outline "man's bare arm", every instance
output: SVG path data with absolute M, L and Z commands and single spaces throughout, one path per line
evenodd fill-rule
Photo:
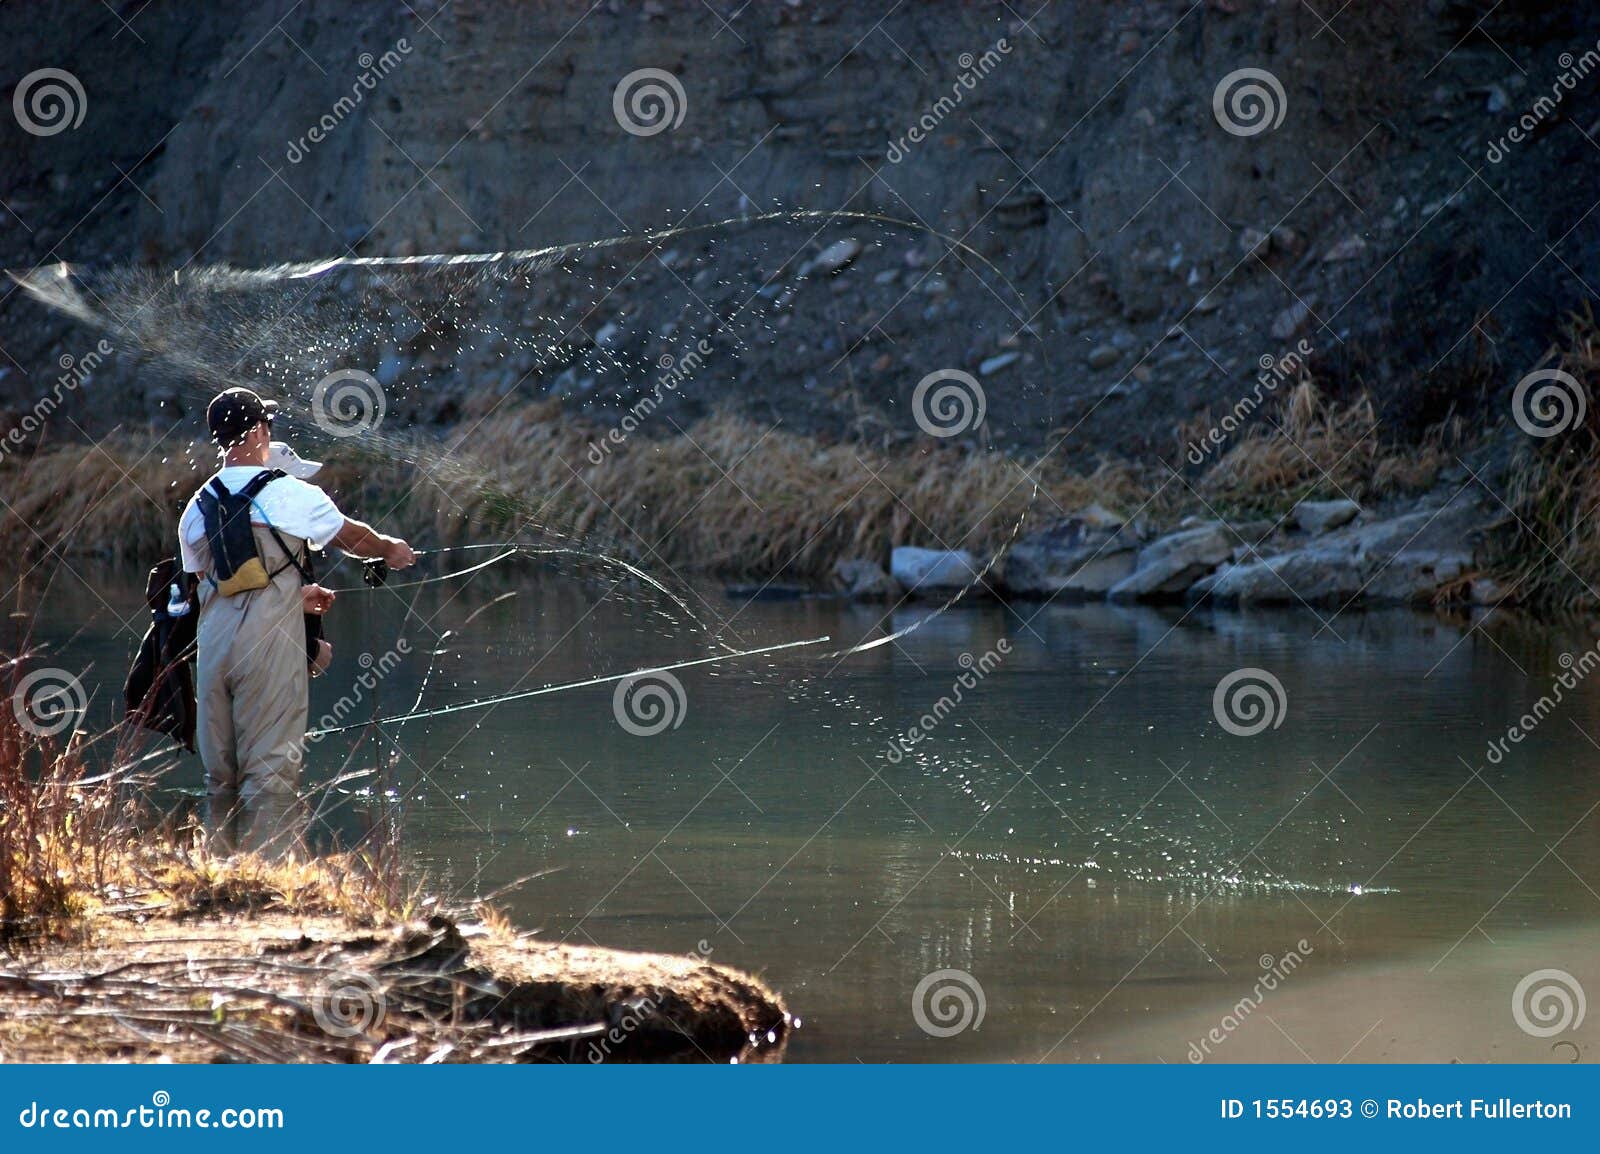
M 346 518 L 342 529 L 330 542 L 354 557 L 362 558 L 382 558 L 392 569 L 406 568 L 415 562 L 416 556 L 409 544 L 402 539 L 381 534 L 363 522 Z

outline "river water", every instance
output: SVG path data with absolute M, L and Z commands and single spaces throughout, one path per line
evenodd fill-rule
M 833 644 L 682 670 L 663 732 L 638 736 L 619 722 L 612 683 L 389 727 L 400 752 L 380 783 L 401 816 L 404 849 L 437 889 L 454 896 L 486 894 L 526 878 L 498 900 L 518 924 L 548 939 L 682 953 L 694 950 L 765 976 L 801 1018 L 790 1060 L 1550 1060 L 1551 1040 L 1521 1027 L 1512 999 L 1525 975 L 1551 968 L 1595 990 L 1600 897 L 1600 693 L 1582 683 L 1493 761 L 1487 753 L 1595 640 L 1591 631 L 1393 611 L 1315 615 L 1097 606 L 958 605 L 896 642 L 840 660 L 818 654 L 928 617 L 928 611 L 803 600 L 738 605 L 705 588 L 704 616 L 734 617 L 724 639 L 745 647 L 829 635 Z M 472 580 L 344 595 L 329 620 L 337 664 L 313 689 L 312 715 L 402 713 L 418 696 L 430 649 L 441 648 L 424 707 L 703 656 L 712 650 L 682 615 L 636 593 L 545 575 L 490 572 Z M 107 723 L 143 618 L 135 577 L 59 571 L 48 589 L 32 577 L 33 639 L 92 689 L 91 724 Z M 1283 688 L 1261 733 L 1234 733 L 1219 720 L 1216 687 L 1238 669 L 1262 670 Z M 370 797 L 342 793 L 328 811 L 326 838 L 357 838 Z M 328 779 L 346 761 L 354 733 L 313 745 L 307 784 Z M 175 799 L 198 791 L 202 773 L 191 756 L 165 779 Z M 375 694 L 357 683 L 365 660 L 387 672 Z M 928 732 L 907 750 L 890 739 L 916 725 Z M 383 656 L 403 636 L 413 651 L 396 664 Z M 1568 1036 L 1588 1048 L 1593 1024 Z

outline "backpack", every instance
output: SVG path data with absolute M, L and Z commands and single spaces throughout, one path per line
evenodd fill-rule
M 288 559 L 287 564 L 270 573 L 260 554 L 251 523 L 251 514 L 256 497 L 267 484 L 286 475 L 282 470 L 262 470 L 236 493 L 230 493 L 217 477 L 197 495 L 206 538 L 211 555 L 211 572 L 208 578 L 219 595 L 231 596 L 264 588 L 287 567 L 292 566 L 306 579 L 306 570 L 273 526 L 266 526 Z
M 196 578 L 183 572 L 177 558 L 167 558 L 150 570 L 145 597 L 152 614 L 152 623 L 144 636 L 124 687 L 124 717 L 130 725 L 168 734 L 188 750 L 196 751 L 196 697 L 193 668 L 196 657 Z

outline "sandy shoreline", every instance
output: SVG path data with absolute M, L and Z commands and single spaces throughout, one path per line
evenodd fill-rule
M 1513 996 L 1523 979 L 1542 971 L 1562 971 L 1584 991 L 1600 990 L 1600 926 L 1590 924 L 1463 942 L 1441 960 L 1444 949 L 1389 962 L 1322 963 L 1314 956 L 1253 1005 L 1258 972 L 1218 975 L 1217 994 L 1198 1007 L 1176 988 L 1142 986 L 1138 994 L 1147 1011 L 1130 1023 L 1075 1033 L 1044 1060 L 1123 1063 L 1203 1061 L 1207 1063 L 1543 1063 L 1590 1061 L 1600 1052 L 1600 1022 L 1586 1006 L 1581 1019 L 1555 1001 L 1555 991 L 1566 983 L 1551 975 L 1531 981 L 1522 1002 L 1522 1015 L 1536 1030 L 1571 1019 L 1568 1027 L 1541 1037 L 1524 1031 L 1513 1011 Z M 1090 1023 L 1125 1020 L 1126 1015 L 1095 1015 Z

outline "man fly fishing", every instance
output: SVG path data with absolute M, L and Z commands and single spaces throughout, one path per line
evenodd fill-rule
M 270 465 L 275 404 L 245 388 L 231 388 L 214 397 L 207 410 L 208 429 L 224 455 L 222 468 L 189 500 L 179 520 L 179 540 L 183 570 L 198 575 L 197 742 L 206 771 L 214 828 L 223 833 L 237 816 L 244 820 L 246 848 L 260 849 L 290 837 L 308 714 L 308 640 L 305 615 L 325 612 L 334 596 L 315 583 L 307 550 L 331 544 L 358 558 L 377 558 L 396 569 L 413 565 L 416 555 L 404 540 L 379 533 L 366 524 L 344 516 L 322 489 Z

